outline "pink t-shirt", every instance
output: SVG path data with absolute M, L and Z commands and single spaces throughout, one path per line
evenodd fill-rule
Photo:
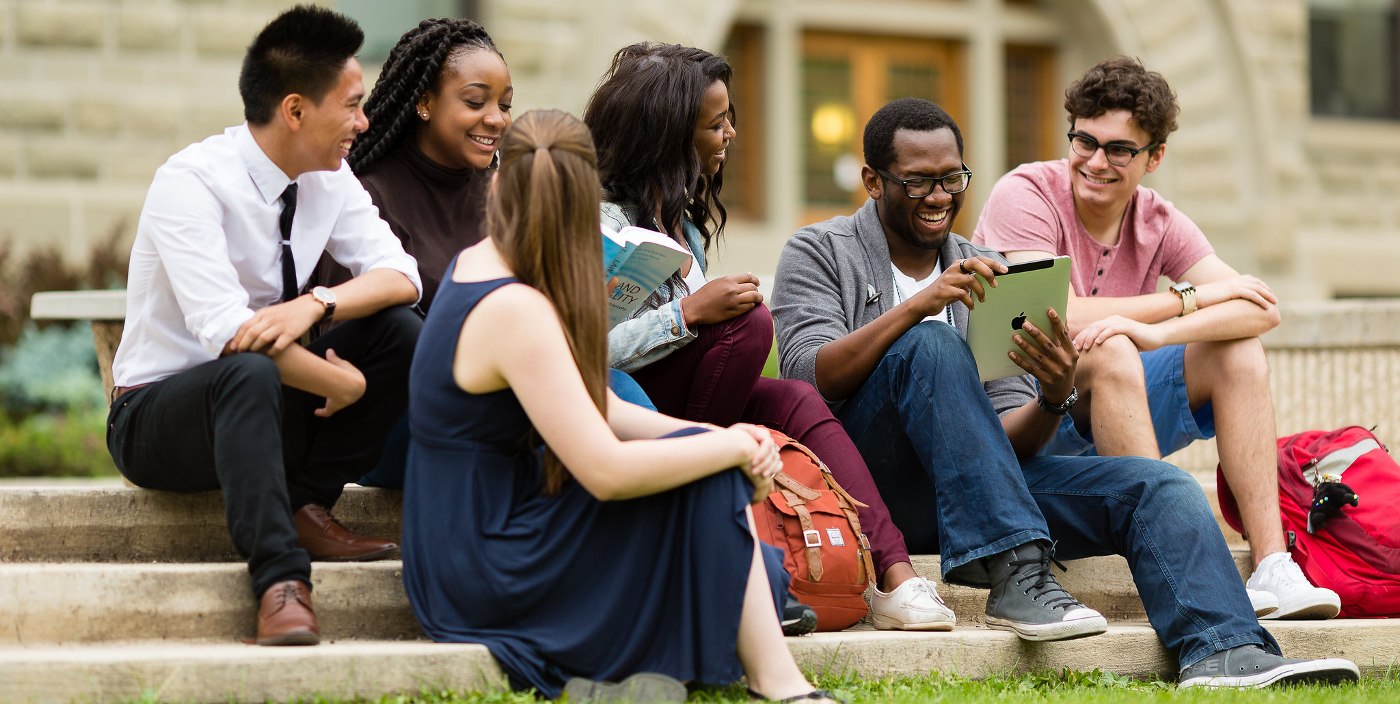
M 1122 297 L 1156 292 L 1159 275 L 1178 282 L 1186 270 L 1214 252 L 1201 229 L 1154 190 L 1139 185 L 1125 212 L 1117 245 L 1105 246 L 1092 239 L 1078 218 L 1073 201 L 1068 160 L 1026 163 L 999 179 L 983 207 L 972 241 L 1000 252 L 1023 250 L 1044 251 L 1072 257 L 1071 281 L 1076 295 Z

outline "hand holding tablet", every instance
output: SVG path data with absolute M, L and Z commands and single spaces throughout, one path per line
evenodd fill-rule
M 1057 334 L 1047 310 L 1064 311 L 1068 299 L 1070 258 L 1063 256 L 1011 265 L 1006 273 L 996 276 L 995 287 L 981 287 L 983 301 L 969 311 L 967 339 L 977 364 L 981 381 L 1040 371 L 1056 376 L 1055 371 L 1044 366 L 1058 367 L 1065 361 L 1048 356 L 1045 349 L 1053 343 L 1074 347 L 1063 330 Z M 1022 327 L 1028 321 L 1037 331 L 1032 332 Z M 1069 361 L 1071 372 L 1074 360 Z

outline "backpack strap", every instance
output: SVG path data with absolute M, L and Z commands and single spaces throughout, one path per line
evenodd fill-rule
M 795 440 L 788 438 L 783 444 L 793 447 L 808 456 L 819 468 L 825 481 L 831 490 L 853 505 L 862 508 L 869 508 L 868 505 L 856 499 L 837 483 L 828 466 L 808 448 Z
M 779 490 L 797 515 L 800 528 L 802 528 L 805 548 L 804 552 L 807 562 L 809 575 L 813 581 L 820 581 L 824 573 L 824 567 L 822 563 L 820 554 L 821 536 L 813 523 L 810 511 L 805 506 L 806 501 L 799 498 L 794 494 L 786 489 Z

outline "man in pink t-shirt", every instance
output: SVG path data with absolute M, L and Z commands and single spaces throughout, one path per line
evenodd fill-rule
M 1257 614 L 1293 618 L 1331 618 L 1341 606 L 1336 593 L 1310 585 L 1288 553 L 1280 520 L 1276 474 L 1275 424 L 1265 354 L 1258 336 L 1279 324 L 1277 297 L 1261 279 L 1237 272 L 1217 256 L 1199 227 L 1156 192 L 1139 184 L 1161 165 L 1179 111 L 1174 94 L 1162 76 L 1133 59 L 1118 57 L 1098 63 L 1066 91 L 1070 147 L 1067 160 L 1025 164 L 1003 177 L 991 191 L 974 234 L 974 242 L 1002 252 L 1012 263 L 1063 254 L 1072 257 L 1072 288 L 1067 309 L 1069 330 L 1082 354 L 1074 381 L 1083 399 L 1043 451 L 1055 454 L 1137 455 L 1157 458 L 1217 433 L 1222 470 L 1239 502 L 1256 569 L 1247 583 Z M 1100 347 L 1135 345 L 1142 365 L 1122 366 L 1132 356 L 1094 354 Z M 1175 283 L 1166 291 L 1157 292 L 1161 276 Z

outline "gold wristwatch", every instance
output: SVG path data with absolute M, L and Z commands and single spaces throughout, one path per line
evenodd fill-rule
M 1182 311 L 1178 317 L 1187 315 L 1197 310 L 1196 295 L 1196 290 L 1193 284 L 1186 281 L 1182 281 L 1171 286 L 1169 290 L 1180 299 L 1182 304 Z

